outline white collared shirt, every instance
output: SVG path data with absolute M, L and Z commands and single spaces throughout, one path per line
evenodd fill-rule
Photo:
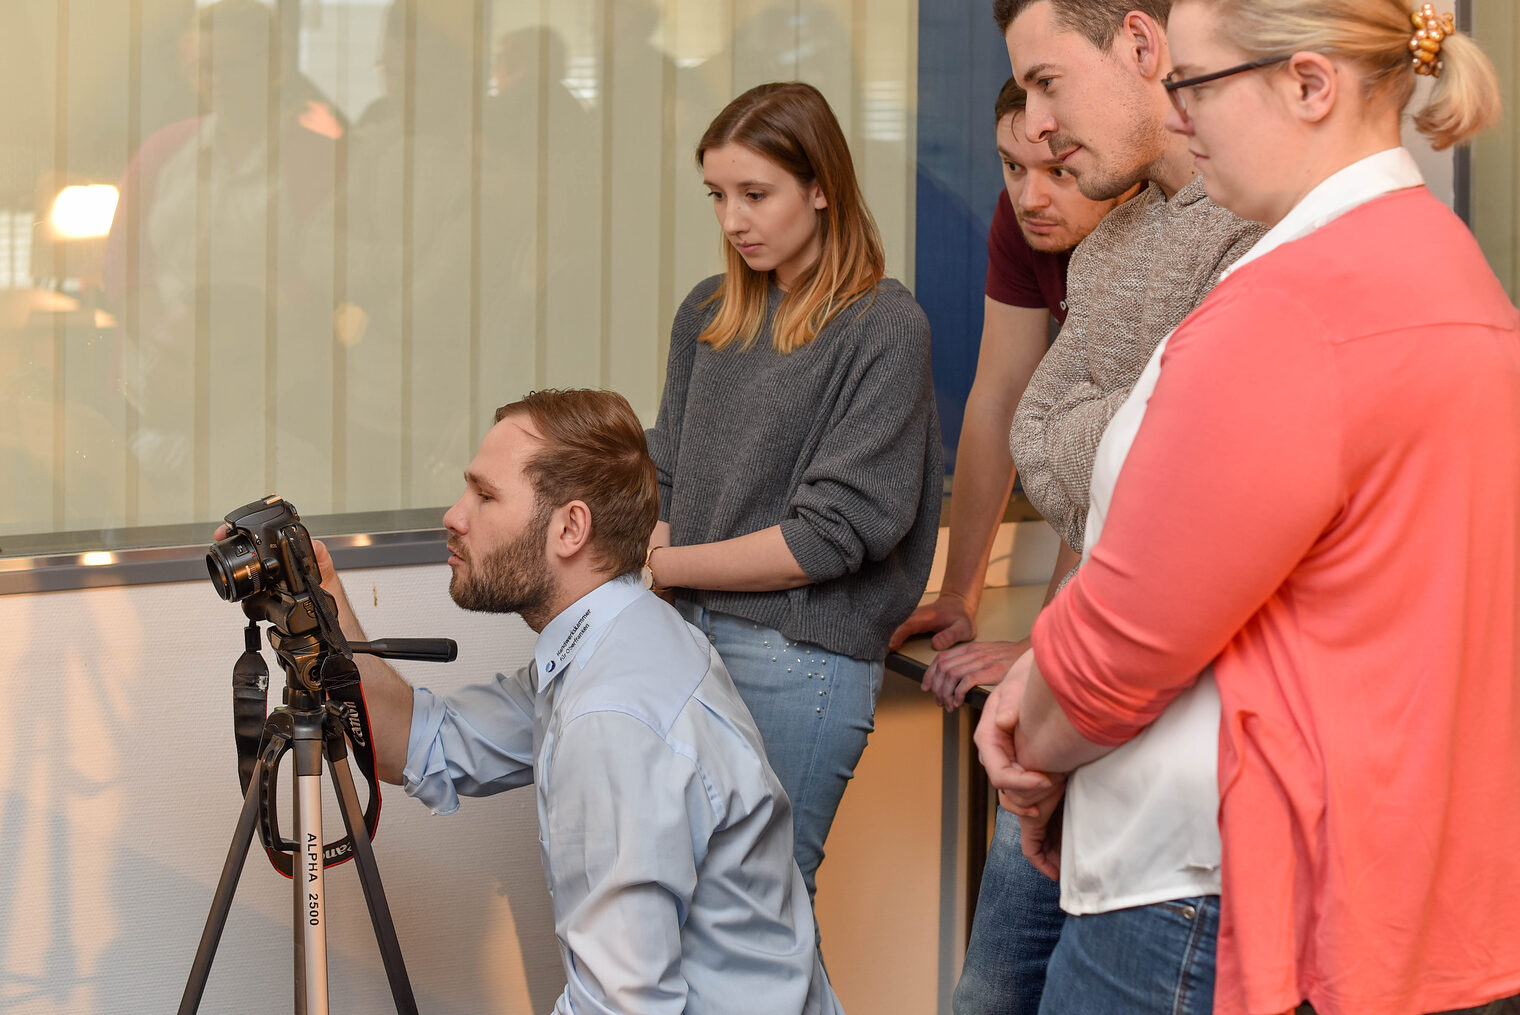
M 1155 723 L 1125 745 L 1073 774 L 1068 784 L 1062 851 L 1061 906 L 1067 913 L 1088 914 L 1220 892 L 1217 763 L 1220 703 L 1210 670 L 1171 703 Z M 1423 178 L 1411 154 L 1401 146 L 1365 158 L 1324 179 L 1221 276 L 1221 282 L 1257 259 L 1312 232 L 1363 203 L 1393 191 L 1423 185 Z M 1159 378 L 1170 334 L 1157 347 L 1126 400 L 1111 419 L 1096 453 L 1085 532 L 1084 563 L 1098 544 L 1125 459 L 1143 423 L 1147 404 Z
M 790 805 L 764 754 L 761 738 L 719 657 L 706 638 L 629 574 L 601 585 L 558 615 L 540 632 L 531 666 L 443 698 L 417 688 L 403 787 L 439 814 L 457 810 L 460 795 L 485 795 L 535 782 L 542 854 L 567 981 L 557 1013 L 639 1012 L 830 1015 L 840 1010 L 817 955 L 810 902 L 794 858 Z

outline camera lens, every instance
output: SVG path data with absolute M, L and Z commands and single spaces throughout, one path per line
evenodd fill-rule
M 208 573 L 220 596 L 230 602 L 240 601 L 261 590 L 264 584 L 264 568 L 251 539 L 238 531 L 230 536 L 212 544 L 206 556 Z

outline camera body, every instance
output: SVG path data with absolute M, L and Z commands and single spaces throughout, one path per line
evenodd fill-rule
M 308 563 L 315 559 L 308 534 L 293 506 L 278 496 L 271 495 L 236 509 L 225 517 L 229 534 L 211 545 L 206 558 L 209 575 L 220 596 L 230 602 L 241 602 L 259 593 L 279 593 L 282 588 L 292 595 L 307 591 L 307 582 L 319 585 L 319 577 L 306 573 Z

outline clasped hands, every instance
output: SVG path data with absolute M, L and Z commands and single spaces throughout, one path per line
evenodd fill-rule
M 981 763 L 998 794 L 999 804 L 1019 818 L 1022 851 L 1035 867 L 1053 880 L 1059 880 L 1060 824 L 1058 808 L 1064 794 L 1067 775 L 1045 773 L 1026 768 L 1018 762 L 1016 739 L 1021 703 L 1034 661 L 1033 650 L 1023 653 L 1009 669 L 1005 678 L 992 689 L 984 706 L 974 737 Z

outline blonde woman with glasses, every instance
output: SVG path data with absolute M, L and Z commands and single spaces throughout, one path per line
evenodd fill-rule
M 885 277 L 882 244 L 857 182 L 844 136 L 824 97 L 809 84 L 761 84 L 735 99 L 714 120 L 697 146 L 697 161 L 721 231 L 726 271 L 698 284 L 680 307 L 672 327 L 666 383 L 656 427 L 647 433 L 661 488 L 661 514 L 645 567 L 646 582 L 670 590 L 678 609 L 716 645 L 762 735 L 767 755 L 793 804 L 797 858 L 810 894 L 836 808 L 870 733 L 890 634 L 915 607 L 925 587 L 934 550 L 942 485 L 941 451 L 932 393 L 928 322 L 906 287 Z
M 1205 765 L 1218 749 L 1218 801 L 1176 801 L 1179 813 L 1217 807 L 1223 882 L 1213 1009 L 1217 1013 L 1361 1015 L 1520 1011 L 1520 533 L 1520 319 L 1465 225 L 1428 192 L 1399 131 L 1418 80 L 1431 80 L 1413 123 L 1440 150 L 1466 141 L 1498 118 L 1497 83 L 1489 62 L 1446 14 L 1394 0 L 1179 0 L 1170 11 L 1172 130 L 1186 138 L 1212 200 L 1271 229 L 1158 350 L 1103 437 L 1093 478 L 1086 564 L 1035 625 L 1032 653 L 1014 668 L 977 734 L 996 783 L 1030 770 L 1065 774 L 1143 736 L 1204 670 L 1213 673 L 1222 712 L 1218 735 L 1169 743 L 1170 750 Z M 1057 793 L 1023 793 L 1025 850 L 1049 869 L 1065 866 L 1050 814 Z

